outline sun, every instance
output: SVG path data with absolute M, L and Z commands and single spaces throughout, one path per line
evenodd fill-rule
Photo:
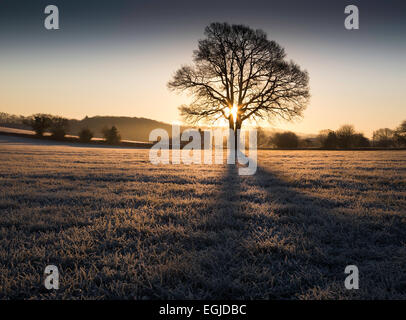
M 229 126 L 228 118 L 230 115 L 231 114 L 233 118 L 234 124 L 236 123 L 238 112 L 238 108 L 236 104 L 235 104 L 230 108 L 231 107 L 226 107 L 224 110 L 225 114 L 225 118 L 222 117 L 217 119 L 216 122 L 218 125 L 227 127 L 228 126 Z
M 229 106 L 226 110 L 226 113 L 227 117 L 231 114 L 233 117 L 234 124 L 236 121 L 238 112 L 238 108 L 237 105 L 234 104 L 231 108 Z
M 235 122 L 237 118 L 238 108 L 235 104 L 234 104 L 232 108 L 231 109 L 231 113 L 233 117 L 234 121 Z

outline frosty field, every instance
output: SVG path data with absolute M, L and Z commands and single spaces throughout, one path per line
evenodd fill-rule
M 406 151 L 259 151 L 259 169 L 255 176 L 239 177 L 234 167 L 225 165 L 152 165 L 148 159 L 148 150 L 67 145 L 0 136 L 0 299 L 84 299 L 389 299 L 406 299 Z M 43 284 L 45 266 L 55 264 L 60 270 L 60 290 L 48 291 Z M 360 290 L 345 290 L 345 266 L 357 264 L 360 274 Z

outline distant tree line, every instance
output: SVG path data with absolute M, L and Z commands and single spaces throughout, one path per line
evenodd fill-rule
M 296 134 L 291 131 L 268 134 L 261 128 L 257 127 L 257 143 L 259 147 L 281 148 L 285 149 L 306 148 L 342 149 L 363 148 L 373 147 L 384 148 L 399 148 L 406 147 L 406 119 L 395 129 L 384 128 L 374 131 L 372 140 L 365 137 L 363 133 L 356 132 L 353 125 L 344 125 L 335 131 L 329 129 L 320 131 L 316 137 L 310 138 L 301 138 Z
M 375 146 L 388 148 L 393 147 L 406 147 L 406 119 L 394 130 L 388 128 L 384 128 L 374 131 L 373 136 L 373 143 Z
M 68 119 L 68 129 L 67 134 L 79 137 L 80 131 L 87 127 L 93 134 L 93 138 L 104 138 L 104 132 L 106 128 L 110 128 L 114 125 L 120 133 L 122 139 L 136 141 L 148 141 L 150 132 L 155 129 L 160 128 L 166 130 L 167 132 L 171 132 L 171 125 L 169 124 L 149 119 L 137 117 L 100 116 L 87 117 L 87 116 L 80 120 L 76 119 Z M 9 114 L 0 111 L 0 126 L 19 129 L 31 130 L 31 126 L 23 123 L 24 120 L 33 116 L 28 117 Z
M 29 126 L 25 125 L 24 122 L 28 117 L 21 116 L 9 114 L 4 112 L 0 112 L 0 125 L 6 127 L 22 129 L 29 129 Z
M 382 128 L 374 131 L 372 140 L 365 137 L 362 133 L 356 132 L 352 125 L 344 125 L 335 131 L 329 129 L 320 131 L 318 135 L 314 137 L 302 138 L 293 132 L 279 132 L 270 134 L 261 128 L 257 127 L 257 143 L 259 147 L 291 149 L 300 148 L 348 149 L 373 147 L 384 148 L 401 148 L 406 147 L 406 119 L 396 129 Z M 77 120 L 70 120 L 62 117 L 45 114 L 36 114 L 27 117 L 12 115 L 0 111 L 0 126 L 10 127 L 24 129 L 32 129 L 38 136 L 42 136 L 46 133 L 50 134 L 51 138 L 59 140 L 64 140 L 73 122 L 77 126 Z M 115 125 L 109 125 L 105 124 L 101 131 L 106 144 L 120 144 L 121 138 L 121 134 Z M 80 142 L 87 143 L 91 141 L 95 137 L 94 130 L 91 129 L 84 123 L 82 128 L 79 127 L 75 132 L 78 136 Z M 126 120 L 130 120 L 133 118 L 122 118 Z M 112 121 L 117 118 L 111 117 Z M 149 129 L 146 126 L 143 130 Z
M 323 130 L 319 133 L 318 138 L 320 144 L 322 148 L 333 149 L 342 149 L 361 148 L 370 147 L 372 142 L 361 133 L 357 133 L 352 125 L 342 125 L 337 131 L 329 130 Z
M 331 149 L 341 148 L 344 149 L 370 147 L 387 148 L 399 148 L 406 147 L 406 119 L 396 129 L 382 128 L 374 131 L 372 140 L 367 139 L 362 133 L 357 133 L 352 125 L 345 125 L 336 131 L 328 130 L 324 130 L 319 133 L 318 137 L 321 147 Z
M 69 128 L 69 123 L 68 119 L 62 117 L 49 115 L 50 114 L 36 114 L 31 116 L 24 119 L 23 123 L 31 128 L 35 132 L 37 136 L 43 136 L 47 132 L 51 133 L 51 137 L 56 138 L 54 139 L 60 140 L 64 139 L 65 135 L 66 135 Z
M 47 133 L 50 133 L 50 137 L 56 140 L 64 140 L 69 130 L 70 124 L 70 120 L 66 118 L 58 116 L 54 116 L 49 114 L 35 114 L 27 117 L 11 115 L 4 113 L 0 113 L 0 125 L 4 125 L 10 127 L 31 129 L 35 132 L 37 136 L 43 136 Z M 113 125 L 112 127 L 105 127 L 102 131 L 106 144 L 119 144 L 121 140 L 120 134 L 117 128 Z M 79 141 L 85 143 L 91 142 L 95 133 L 85 126 L 78 132 Z

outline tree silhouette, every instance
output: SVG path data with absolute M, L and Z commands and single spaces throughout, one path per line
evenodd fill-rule
M 394 131 L 388 128 L 382 128 L 373 132 L 373 140 L 374 146 L 383 147 L 391 147 L 393 146 L 395 142 L 394 135 Z
M 299 139 L 298 137 L 295 133 L 291 132 L 284 132 L 282 133 L 275 133 L 272 139 L 273 143 L 279 148 L 297 148 L 299 144 Z
M 180 113 L 187 122 L 196 123 L 202 120 L 207 121 L 215 121 L 220 118 L 227 119 L 230 129 L 241 129 L 242 123 L 247 119 L 262 120 L 268 120 L 278 117 L 288 120 L 301 116 L 307 104 L 309 97 L 309 79 L 307 71 L 302 71 L 297 64 L 285 60 L 286 55 L 284 49 L 274 41 L 268 40 L 265 32 L 261 30 L 255 30 L 243 25 L 230 25 L 226 23 L 211 23 L 205 30 L 205 39 L 199 41 L 198 47 L 193 56 L 194 64 L 190 66 L 182 66 L 174 75 L 168 86 L 171 90 L 186 91 L 192 94 L 193 102 L 189 105 L 180 106 Z
M 322 145 L 323 148 L 332 149 L 333 149 L 337 148 L 338 144 L 338 139 L 336 133 L 333 131 L 329 131 L 331 132 L 328 132 L 327 136 Z
M 332 149 L 333 148 L 337 148 L 337 137 L 335 132 L 329 129 L 325 129 L 320 131 L 317 137 L 318 142 L 322 148 Z
M 365 137 L 363 133 L 358 133 L 354 134 L 354 147 L 362 147 L 360 148 L 370 147 L 370 143 L 369 139 Z
M 51 132 L 54 139 L 61 140 L 64 138 L 69 128 L 69 120 L 65 118 L 56 116 L 51 118 L 51 122 L 50 131 Z
M 118 130 L 115 126 L 112 126 L 110 129 L 106 128 L 103 129 L 103 135 L 107 144 L 117 144 L 121 141 L 121 137 Z
M 336 133 L 338 141 L 338 144 L 340 148 L 348 149 L 349 148 L 354 147 L 354 140 L 355 130 L 353 125 L 343 125 L 338 129 Z
M 79 141 L 85 143 L 87 143 L 91 141 L 94 135 L 92 131 L 88 128 L 83 128 L 79 133 Z
M 395 131 L 395 139 L 398 145 L 406 146 L 406 120 L 404 120 L 401 124 Z
M 47 114 L 36 114 L 29 117 L 23 121 L 24 124 L 30 126 L 35 132 L 38 136 L 43 136 L 44 133 L 51 127 L 52 123 L 52 116 Z

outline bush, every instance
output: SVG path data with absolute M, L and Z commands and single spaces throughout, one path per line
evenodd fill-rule
M 52 133 L 52 137 L 59 140 L 63 139 L 67 132 L 69 128 L 69 123 L 68 119 L 60 117 L 54 117 L 51 119 L 51 123 L 50 132 Z
M 92 131 L 91 130 L 87 128 L 83 128 L 79 133 L 79 141 L 85 143 L 86 143 L 90 142 L 93 137 L 94 136 Z
M 358 147 L 362 148 L 366 147 L 370 147 L 370 143 L 369 139 L 365 137 L 362 133 L 358 133 L 354 135 L 354 147 Z
M 297 148 L 299 144 L 299 139 L 297 135 L 295 133 L 291 132 L 285 132 L 283 133 L 277 133 L 273 135 L 272 142 L 279 148 Z
M 120 142 L 121 138 L 117 129 L 115 126 L 112 126 L 111 129 L 110 129 L 107 128 L 103 129 L 103 135 L 105 139 L 106 143 L 111 144 L 117 144 Z
M 42 135 L 51 127 L 52 123 L 52 116 L 45 114 L 36 114 L 23 121 L 24 124 L 30 126 L 35 133 L 40 136 L 44 136 Z

